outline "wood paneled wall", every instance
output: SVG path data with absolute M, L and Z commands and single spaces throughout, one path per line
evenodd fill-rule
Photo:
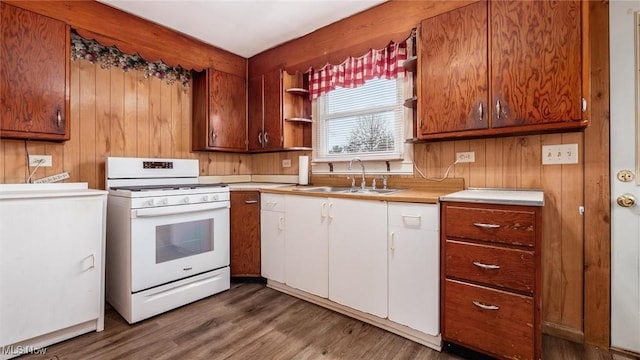
M 450 177 L 464 178 L 466 187 L 513 188 L 518 189 L 543 189 L 545 194 L 543 246 L 543 319 L 546 331 L 553 332 L 581 341 L 583 310 L 583 219 L 578 208 L 583 205 L 584 177 L 583 154 L 583 133 L 567 133 L 563 134 L 537 135 L 414 144 L 415 163 L 428 178 L 441 178 L 450 164 L 454 162 L 456 152 L 475 151 L 475 163 L 456 164 L 450 171 Z M 541 165 L 541 147 L 548 144 L 579 144 L 579 164 L 567 165 Z
M 66 171 L 71 175 L 69 181 L 89 182 L 89 187 L 103 189 L 105 180 L 104 164 L 106 156 L 123 156 L 185 158 L 199 158 L 201 175 L 251 174 L 251 156 L 246 154 L 191 152 L 191 89 L 182 87 L 179 83 L 171 85 L 157 78 L 145 79 L 140 71 L 123 72 L 120 68 L 102 69 L 100 65 L 81 60 L 71 63 L 71 140 L 61 143 L 27 141 L 29 154 L 52 155 L 54 167 L 37 169 L 34 179 Z M 26 163 L 25 141 L 3 140 L 0 144 L 0 183 L 24 183 L 29 174 Z

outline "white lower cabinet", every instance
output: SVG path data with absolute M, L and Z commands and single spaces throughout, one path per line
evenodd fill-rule
M 387 318 L 387 202 L 368 200 L 330 199 L 329 212 L 330 221 L 329 232 L 329 299 L 345 306 L 383 318 Z
M 265 278 L 283 283 L 285 282 L 285 230 L 284 195 L 276 194 L 262 194 L 261 201 L 261 212 L 260 216 L 261 236 L 261 275 Z
M 389 240 L 388 261 L 388 271 L 389 287 L 388 298 L 389 320 L 405 325 L 430 335 L 435 336 L 440 333 L 439 318 L 439 303 L 440 295 L 439 290 L 440 258 L 439 245 L 439 204 L 390 203 L 388 205 Z
M 439 205 L 293 195 L 263 194 L 261 219 L 262 239 L 262 273 L 265 278 L 284 284 L 271 283 L 272 287 L 339 311 L 371 323 L 439 350 L 440 346 L 439 301 L 440 256 L 439 247 Z
M 324 298 L 328 297 L 328 229 L 330 222 L 331 207 L 328 198 L 293 195 L 286 195 L 285 200 L 285 224 L 286 229 L 285 242 L 285 283 L 289 286 Z

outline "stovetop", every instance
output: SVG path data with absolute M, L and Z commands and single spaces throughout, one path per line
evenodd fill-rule
M 127 186 L 123 186 L 111 187 L 110 190 L 122 190 L 134 192 L 155 191 L 187 190 L 195 189 L 208 188 L 215 188 L 228 187 L 228 184 L 208 184 L 198 183 L 196 184 L 169 184 L 149 185 Z

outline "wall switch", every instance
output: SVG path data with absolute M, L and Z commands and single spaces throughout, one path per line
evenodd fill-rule
M 578 144 L 559 144 L 557 145 L 542 145 L 542 165 L 568 164 L 578 164 Z
M 456 161 L 459 163 L 464 163 L 475 162 L 475 152 L 457 152 L 456 155 Z
M 282 167 L 285 168 L 291 167 L 291 160 L 289 159 L 283 159 L 282 162 Z
M 52 156 L 50 155 L 29 155 L 29 165 L 30 167 L 34 167 L 39 165 L 41 167 L 51 167 L 52 165 Z

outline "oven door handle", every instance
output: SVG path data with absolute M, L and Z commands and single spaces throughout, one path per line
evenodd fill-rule
M 207 211 L 219 209 L 229 208 L 231 204 L 227 201 L 222 201 L 220 202 L 195 204 L 160 207 L 156 208 L 149 208 L 132 210 L 131 214 L 131 218 L 153 217 L 175 215 L 183 214 L 187 213 Z

